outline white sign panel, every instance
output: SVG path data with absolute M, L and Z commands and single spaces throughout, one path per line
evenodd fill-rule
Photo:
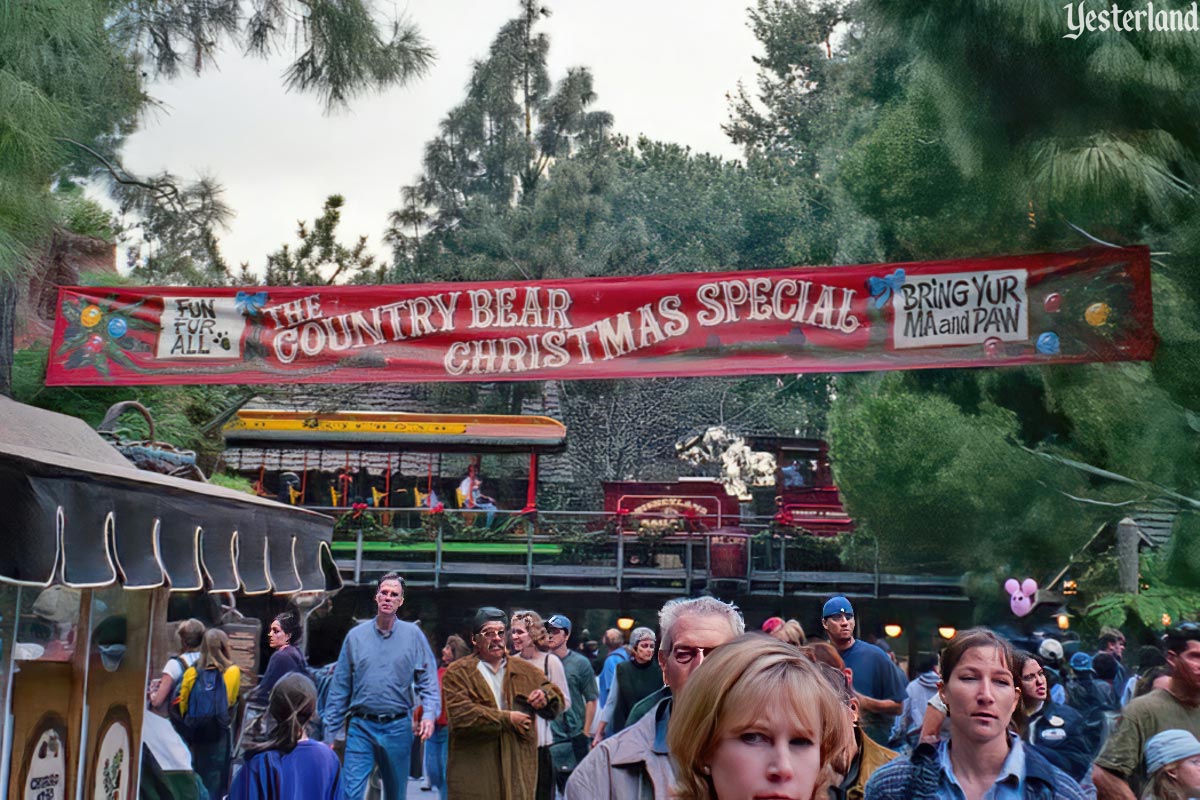
M 908 276 L 892 297 L 894 346 L 899 349 L 935 346 L 982 344 L 991 338 L 1006 342 L 1028 341 L 1028 320 L 1027 271 L 1018 269 L 980 272 Z
M 34 748 L 23 791 L 23 800 L 64 800 L 66 787 L 66 768 L 67 756 L 64 745 L 57 731 L 52 728 L 43 731 Z
M 118 720 L 112 723 L 103 735 L 97 754 L 95 765 L 96 773 L 94 777 L 94 800 L 121 800 L 130 796 L 130 732 L 124 723 Z
M 247 319 L 238 309 L 238 299 L 234 297 L 163 297 L 163 311 L 160 331 L 157 343 L 156 357 L 162 359 L 210 360 L 240 359 L 241 342 Z

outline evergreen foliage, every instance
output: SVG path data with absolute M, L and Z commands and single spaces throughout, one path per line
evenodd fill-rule
M 1194 497 L 1200 488 L 1197 460 L 1197 256 L 1200 252 L 1194 184 L 1200 149 L 1194 126 L 1198 60 L 1182 34 L 1111 32 L 1067 41 L 1061 7 L 1031 3 L 955 2 L 952 6 L 870 0 L 833 6 L 778 0 L 760 0 L 750 19 L 764 47 L 757 98 L 739 93 L 728 131 L 752 153 L 780 159 L 836 188 L 829 192 L 836 215 L 863 214 L 873 225 L 880 254 L 889 261 L 1075 248 L 1101 240 L 1121 244 L 1149 243 L 1158 252 L 1153 277 L 1160 350 L 1153 363 L 851 376 L 840 379 L 830 435 L 838 482 L 862 531 L 878 541 L 883 562 L 987 575 L 1025 568 L 1044 580 L 1105 520 L 1115 521 L 1127 511 L 1077 500 L 1123 502 L 1152 499 L 1157 485 Z M 1133 478 L 1140 490 L 1110 483 L 1060 464 L 1039 463 L 1029 451 L 1056 454 Z M 1191 510 L 1185 506 L 1177 542 L 1186 542 Z

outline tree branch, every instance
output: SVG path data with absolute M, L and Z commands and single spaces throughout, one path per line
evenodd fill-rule
M 63 137 L 54 137 L 55 141 L 73 146 L 82 150 L 100 162 L 113 179 L 122 185 L 135 186 L 149 190 L 155 199 L 170 202 L 176 210 L 182 212 L 184 208 L 178 187 L 169 182 L 157 183 L 149 183 L 133 177 L 130 172 L 118 163 L 114 163 L 94 149 L 75 140 Z

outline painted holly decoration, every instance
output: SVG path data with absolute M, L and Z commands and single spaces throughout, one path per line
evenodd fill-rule
M 129 354 L 150 351 L 155 329 L 153 324 L 143 319 L 143 302 L 126 305 L 120 304 L 113 295 L 102 301 L 86 302 L 78 298 L 64 300 L 61 313 L 66 322 L 62 343 L 55 354 L 67 369 L 90 367 L 103 375 L 108 375 L 110 363 L 114 362 L 127 369 L 140 370 L 139 365 Z

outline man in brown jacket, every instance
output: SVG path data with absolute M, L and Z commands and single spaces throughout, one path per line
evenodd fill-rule
M 537 782 L 537 734 L 532 715 L 553 719 L 560 713 L 564 699 L 560 690 L 536 667 L 522 660 L 507 658 L 506 628 L 507 614 L 495 607 L 483 607 L 476 614 L 473 629 L 474 654 L 453 662 L 443 675 L 443 690 L 449 722 L 448 795 L 456 800 L 526 800 L 534 796 Z

